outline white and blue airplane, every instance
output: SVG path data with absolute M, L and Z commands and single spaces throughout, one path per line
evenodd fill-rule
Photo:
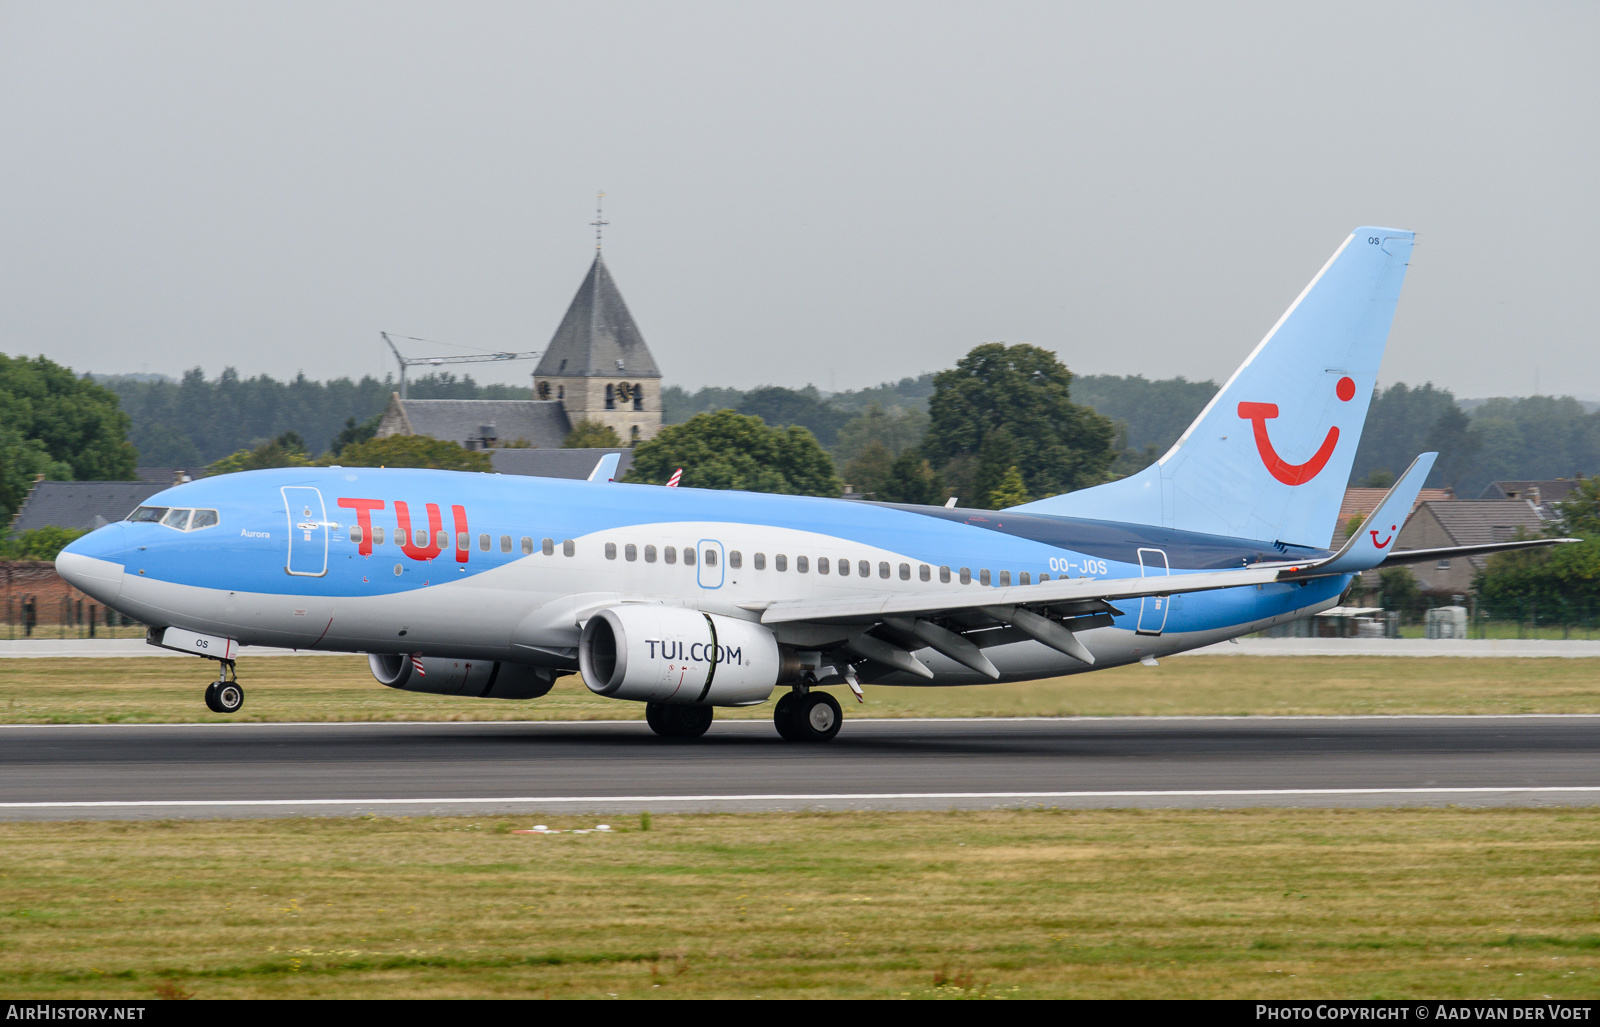
M 415 469 L 289 468 L 230 474 L 177 485 L 62 550 L 59 574 L 91 597 L 150 626 L 148 642 L 222 662 L 205 700 L 216 712 L 237 712 L 244 698 L 233 667 L 244 645 L 366 653 L 377 681 L 394 688 L 472 698 L 535 699 L 574 670 L 597 695 L 646 703 L 648 724 L 663 737 L 697 737 L 710 725 L 715 707 L 761 705 L 781 690 L 773 718 L 783 739 L 823 741 L 838 733 L 842 713 L 828 686 L 950 686 L 1033 679 L 1146 661 L 1241 635 L 1334 606 L 1356 573 L 1386 563 L 1417 562 L 1549 543 L 1543 540 L 1396 553 L 1390 548 L 1435 459 L 1422 454 L 1338 552 L 1329 548 L 1415 236 L 1409 231 L 1360 227 L 1342 245 L 1171 449 L 1144 472 L 1107 484 L 996 511 L 610 483 L 614 462 L 583 481 Z

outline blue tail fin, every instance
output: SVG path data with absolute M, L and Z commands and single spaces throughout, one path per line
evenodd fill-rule
M 1414 239 L 1414 232 L 1364 226 L 1354 231 L 1176 443 L 1156 464 L 1126 479 L 1012 508 L 1032 513 L 1123 521 L 1322 548 L 1330 543 L 1375 383 Z

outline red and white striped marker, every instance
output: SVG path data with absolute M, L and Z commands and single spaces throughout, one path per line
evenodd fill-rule
M 677 487 L 681 480 L 683 470 L 680 466 L 672 475 L 666 484 L 666 487 Z
M 410 659 L 414 670 L 419 676 L 426 676 L 426 672 L 423 665 L 421 653 L 411 655 Z

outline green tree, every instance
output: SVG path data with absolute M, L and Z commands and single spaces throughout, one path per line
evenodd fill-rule
M 1414 621 L 1422 608 L 1423 602 L 1419 586 L 1411 570 L 1403 565 L 1380 570 L 1380 605 L 1387 610 L 1400 612 L 1403 620 Z
M 619 448 L 623 446 L 622 440 L 613 427 L 592 420 L 583 420 L 573 427 L 563 442 L 563 448 Z
M 627 481 L 664 484 L 677 468 L 683 468 L 682 486 L 838 497 L 843 488 L 830 458 L 810 432 L 803 427 L 771 428 L 758 417 L 723 411 L 697 414 L 681 425 L 666 426 L 656 437 L 637 446 Z
M 23 532 L 16 538 L 0 540 L 0 559 L 54 561 L 61 549 L 71 542 L 87 533 L 81 529 L 72 529 L 56 526 L 47 526 Z
M 242 449 L 209 466 L 208 471 L 214 475 L 266 468 L 308 466 L 312 463 L 307 454 L 304 442 L 298 434 L 290 431 L 251 450 Z
M 1025 503 L 1028 499 L 1023 479 L 1017 467 L 1013 465 L 1005 473 L 1000 484 L 989 494 L 989 508 L 998 510 Z
M 877 497 L 880 501 L 897 503 L 931 505 L 942 503 L 946 497 L 941 478 L 916 448 L 908 448 L 902 452 L 890 467 L 888 476 L 879 488 Z
M 8 521 L 36 476 L 59 480 L 124 480 L 133 478 L 137 454 L 126 439 L 130 418 L 120 408 L 117 396 L 88 378 L 78 378 L 72 371 L 45 358 L 8 357 L 0 353 L 0 509 Z
M 935 393 L 930 402 L 930 425 L 921 449 L 929 459 L 948 463 L 963 455 L 979 455 L 988 436 L 1004 429 L 1015 458 L 997 469 L 980 466 L 977 483 L 981 488 L 985 474 L 994 476 L 988 490 L 974 494 L 984 501 L 1012 463 L 1017 466 L 1031 495 L 1045 496 L 1102 483 L 1114 456 L 1115 425 L 1109 419 L 1071 401 L 1072 374 L 1052 353 L 1034 346 L 993 343 L 974 347 L 954 368 L 935 375 Z
M 1568 500 L 1555 505 L 1560 519 L 1549 535 L 1582 538 L 1579 543 L 1497 554 L 1490 558 L 1484 571 L 1474 584 L 1491 617 L 1518 617 L 1530 606 L 1537 609 L 1541 620 L 1554 618 L 1568 624 L 1578 621 L 1590 622 L 1600 614 L 1600 479 L 1589 478 L 1582 480 Z
M 394 435 L 347 445 L 338 457 L 324 456 L 320 463 L 356 467 L 409 467 L 481 472 L 492 472 L 492 460 L 485 451 L 468 451 L 458 443 L 419 435 Z
M 795 425 L 807 428 L 824 448 L 833 448 L 840 429 L 849 418 L 848 414 L 823 401 L 815 388 L 811 386 L 798 390 L 774 386 L 766 386 L 747 392 L 736 410 L 740 413 L 760 417 L 767 425 L 777 427 Z
M 857 492 L 875 499 L 880 498 L 885 483 L 890 475 L 894 458 L 889 449 L 882 442 L 872 441 L 855 458 L 845 465 L 843 473 L 847 484 Z
M 978 450 L 976 471 L 972 484 L 972 507 L 995 509 L 990 503 L 992 496 L 1000 490 L 1009 470 L 1017 467 L 1018 455 L 1017 448 L 1008 431 L 1002 427 L 989 431 Z
M 337 457 L 347 445 L 367 441 L 374 438 L 382 419 L 381 412 L 358 424 L 354 416 L 347 418 L 343 429 L 330 440 L 328 452 Z
M 874 403 L 842 425 L 838 433 L 834 450 L 837 459 L 848 461 L 858 457 L 871 443 L 876 442 L 886 447 L 892 456 L 897 456 L 908 448 L 917 446 L 927 429 L 928 415 L 920 409 L 892 408 L 887 410 Z

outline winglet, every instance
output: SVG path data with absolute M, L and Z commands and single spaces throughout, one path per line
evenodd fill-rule
M 600 458 L 587 480 L 592 481 L 608 482 L 614 480 L 620 459 L 620 453 L 607 453 Z
M 1314 567 L 1318 575 L 1334 573 L 1354 573 L 1378 566 L 1392 551 L 1391 547 L 1410 513 L 1438 454 L 1425 452 L 1416 459 L 1334 557 Z

